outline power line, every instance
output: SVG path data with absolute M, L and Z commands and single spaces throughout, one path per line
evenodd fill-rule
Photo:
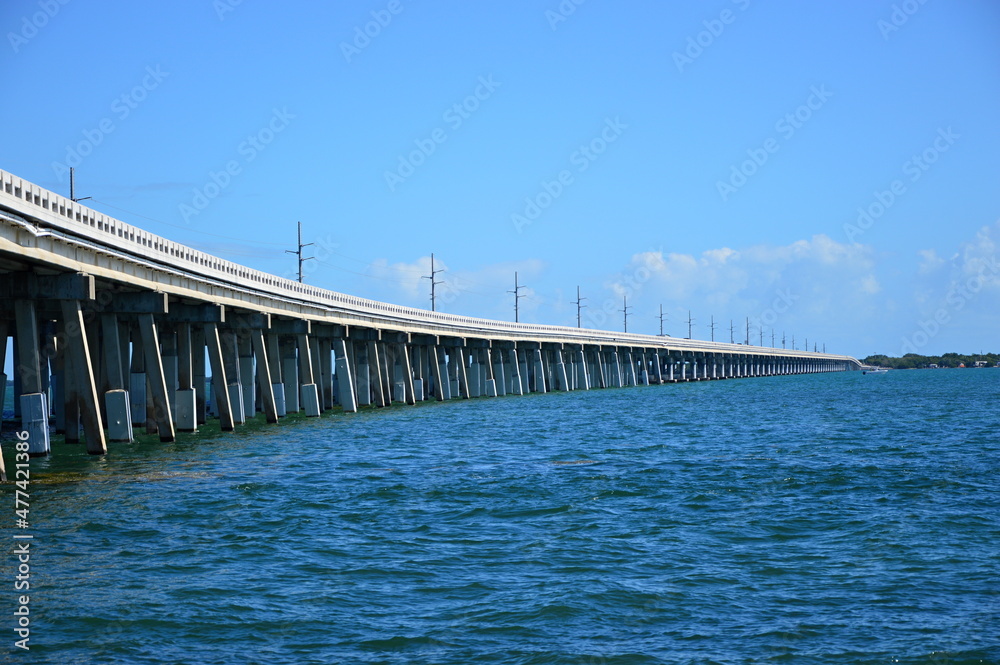
M 309 260 L 314 260 L 315 257 L 303 257 L 302 252 L 303 248 L 315 244 L 313 243 L 302 244 L 302 226 L 301 222 L 298 222 L 298 249 L 294 251 L 292 250 L 285 250 L 286 253 L 297 255 L 298 261 L 298 282 L 303 283 L 303 262 Z
M 571 301 L 571 304 L 577 304 L 577 316 L 578 328 L 582 328 L 581 319 L 581 309 L 587 306 L 581 304 L 583 300 L 585 300 L 588 298 L 581 298 L 580 293 L 580 288 L 581 287 L 577 286 L 577 301 Z
M 422 276 L 421 279 L 430 279 L 431 293 L 430 298 L 432 307 L 432 311 L 436 311 L 436 293 L 435 288 L 437 284 L 443 283 L 443 281 L 436 281 L 435 277 L 437 273 L 443 272 L 443 270 L 435 270 L 434 267 L 435 264 L 434 253 L 431 253 L 431 274 L 428 276 Z

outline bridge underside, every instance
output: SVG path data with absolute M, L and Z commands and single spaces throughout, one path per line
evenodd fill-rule
M 525 326 L 410 310 L 299 285 L 193 251 L 109 218 L 0 172 L 0 364 L 12 340 L 14 368 L 0 367 L 0 391 L 6 390 L 8 374 L 14 379 L 14 417 L 29 434 L 29 453 L 48 455 L 52 430 L 70 442 L 85 442 L 88 453 L 106 454 L 109 441 L 132 441 L 139 427 L 167 442 L 217 417 L 223 430 L 232 430 L 258 414 L 271 423 L 292 412 L 319 417 L 323 412 L 457 399 L 858 369 L 860 363 L 849 357 L 546 326 Z M 89 233 L 72 226 L 81 214 Z

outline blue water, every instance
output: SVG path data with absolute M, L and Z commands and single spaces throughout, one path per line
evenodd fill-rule
M 741 380 L 436 403 L 256 426 L 235 434 L 196 434 L 173 444 L 117 445 L 106 459 L 90 458 L 79 447 L 57 445 L 52 459 L 33 462 L 31 517 L 34 539 L 31 652 L 13 649 L 12 620 L 6 618 L 1 660 L 29 663 L 579 663 L 999 663 L 1000 652 L 1000 369 L 833 374 Z M 12 556 L 4 559 L 4 617 L 14 606 Z M 13 496 L 6 486 L 0 516 L 5 533 L 12 532 Z

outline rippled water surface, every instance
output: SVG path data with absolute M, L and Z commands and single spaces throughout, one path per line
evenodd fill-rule
M 30 654 L 16 651 L 9 629 L 0 659 L 29 663 L 594 663 L 1000 663 L 1000 369 L 782 377 L 476 400 L 296 419 L 221 436 L 202 433 L 172 444 L 115 445 L 107 459 L 90 458 L 78 447 L 57 445 L 52 459 L 33 462 L 31 497 L 33 631 Z M 11 628 L 13 561 L 9 539 L 3 568 L 6 626 Z M 13 529 L 13 488 L 5 487 L 0 522 L 8 535 Z

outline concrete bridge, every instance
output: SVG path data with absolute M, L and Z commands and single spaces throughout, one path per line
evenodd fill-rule
M 847 356 L 565 327 L 511 323 L 408 308 L 329 291 L 259 271 L 189 248 L 103 214 L 0 170 L 0 364 L 5 361 L 8 338 L 13 337 L 15 369 L 0 367 L 3 390 L 13 373 L 16 417 L 28 434 L 31 455 L 49 454 L 51 428 L 70 442 L 84 441 L 90 454 L 107 454 L 109 441 L 131 441 L 137 426 L 169 443 L 179 431 L 195 431 L 210 416 L 219 418 L 222 430 L 232 430 L 260 411 L 271 424 L 291 411 L 316 416 L 335 407 L 353 413 L 358 407 L 557 391 L 860 369 L 861 363 Z

